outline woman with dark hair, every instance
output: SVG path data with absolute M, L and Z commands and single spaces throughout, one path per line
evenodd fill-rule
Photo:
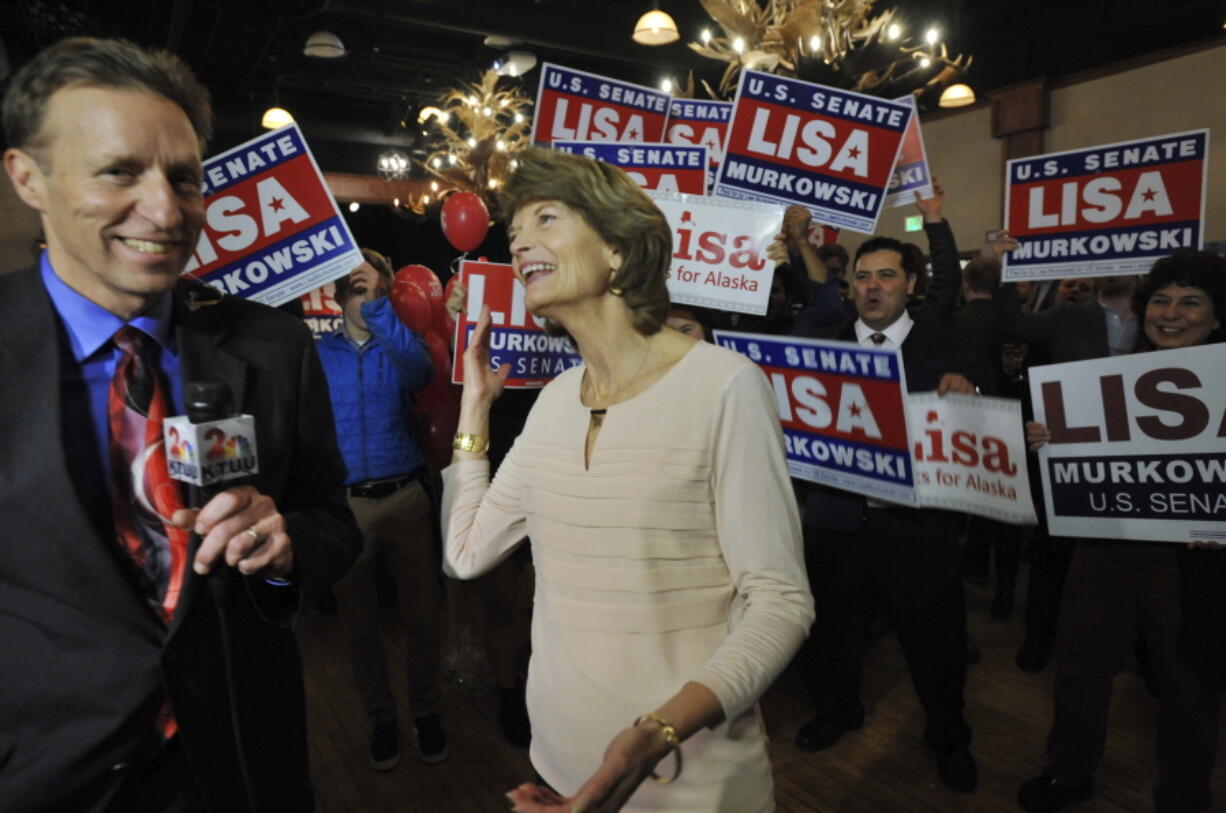
M 1066 581 L 1057 636 L 1053 726 L 1048 739 L 1049 768 L 1019 788 L 1018 800 L 1026 811 L 1050 811 L 1093 796 L 1093 775 L 1105 747 L 1112 682 L 1125 664 L 1139 633 L 1144 636 L 1159 688 L 1160 710 L 1156 735 L 1159 781 L 1154 794 L 1158 809 L 1165 813 L 1206 810 L 1210 805 L 1210 783 L 1218 741 L 1218 694 L 1226 687 L 1226 612 L 1219 593 L 1226 582 L 1226 552 L 1194 548 L 1220 548 L 1212 543 L 1195 543 L 1182 550 L 1170 543 L 1083 539 L 1077 546 Z M 1133 304 L 1144 329 L 1137 349 L 1159 351 L 1191 347 L 1224 340 L 1222 308 L 1226 307 L 1226 260 L 1206 252 L 1184 251 L 1159 260 L 1138 286 Z M 1033 449 L 1051 439 L 1047 426 L 1029 421 L 1026 434 Z
M 532 726 L 531 760 L 546 785 L 524 785 L 509 794 L 517 810 L 773 811 L 771 771 L 756 701 L 798 649 L 814 616 L 802 558 L 798 513 L 791 493 L 774 397 L 761 370 L 736 354 L 663 326 L 669 307 L 665 278 L 671 255 L 671 229 L 654 203 L 619 169 L 570 154 L 529 149 L 503 195 L 515 273 L 526 286 L 526 308 L 572 336 L 585 363 L 560 375 L 543 389 L 521 434 L 490 484 L 484 452 L 489 409 L 509 371 L 489 369 L 489 313 L 483 314 L 464 357 L 465 385 L 453 464 L 444 472 L 445 567 L 451 575 L 471 579 L 503 560 L 525 536 L 530 537 L 537 576 L 527 700 Z

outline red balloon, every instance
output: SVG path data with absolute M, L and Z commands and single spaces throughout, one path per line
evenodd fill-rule
M 441 284 L 436 274 L 430 269 L 422 265 L 414 264 L 403 267 L 398 271 L 396 276 L 416 283 L 426 295 L 429 301 L 431 310 L 431 330 L 439 330 L 446 322 L 445 295 Z M 425 333 L 429 331 L 418 331 Z
M 455 319 L 453 313 L 444 306 L 442 317 L 443 329 L 440 331 L 449 339 L 455 335 Z M 460 283 L 460 274 L 456 273 L 450 278 L 444 289 L 444 303 L 450 301 L 454 287 Z
M 441 212 L 441 223 L 444 234 L 453 247 L 462 252 L 468 252 L 478 247 L 484 239 L 488 231 L 489 221 L 488 209 L 480 197 L 473 193 L 464 191 L 451 194 L 443 204 Z
M 451 363 L 448 340 L 436 332 L 430 332 L 424 336 L 433 367 L 433 373 L 430 383 L 416 397 L 416 405 L 421 432 L 422 446 L 428 462 L 436 471 L 449 464 L 451 457 L 451 445 L 458 423 L 461 388 L 450 383 L 451 375 Z
M 432 306 L 426 293 L 420 285 L 411 279 L 403 277 L 398 273 L 395 278 L 389 295 L 394 309 L 401 322 L 417 333 L 424 334 L 428 332 L 431 325 L 432 313 Z

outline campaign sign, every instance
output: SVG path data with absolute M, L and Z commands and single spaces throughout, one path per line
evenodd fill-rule
M 804 205 L 821 222 L 866 233 L 873 232 L 886 195 L 897 156 L 913 112 L 911 106 L 858 93 L 748 70 L 741 73 L 724 159 L 719 171 L 715 195 L 740 199 Z
M 896 207 L 914 203 L 916 191 L 922 199 L 932 197 L 932 184 L 914 96 L 908 95 L 896 100 L 913 108 L 913 114 L 904 136 L 890 180 L 885 202 L 885 207 Z
M 670 104 L 666 139 L 667 143 L 706 146 L 710 171 L 708 189 L 714 182 L 715 174 L 723 160 L 724 144 L 733 106 L 731 102 L 688 99 L 673 99 Z
M 763 368 L 775 393 L 786 444 L 789 473 L 794 477 L 911 506 L 917 503 L 914 474 L 911 463 L 905 380 L 899 349 L 867 348 L 856 343 L 714 331 L 715 343 L 743 354 Z
M 300 297 L 303 307 L 303 318 L 316 339 L 329 334 L 340 328 L 343 322 L 343 313 L 334 298 L 335 281 L 330 281 Z
M 1020 400 L 926 392 L 908 394 L 907 403 L 919 502 L 922 507 L 958 511 L 1016 524 L 1037 524 L 1037 519 L 1029 486 Z
M 629 144 L 576 141 L 554 141 L 554 149 L 577 154 L 620 167 L 643 189 L 699 195 L 705 195 L 707 190 L 707 149 L 702 147 L 661 144 Z
M 1208 130 L 1204 129 L 1008 161 L 1006 177 L 1005 220 L 1010 233 L 1021 244 L 1004 258 L 1003 277 L 1006 281 L 1084 276 L 1146 274 L 1155 260 L 1180 249 L 1198 249 L 1202 246 L 1208 160 Z
M 667 281 L 671 302 L 759 315 L 766 314 L 774 265 L 766 256 L 766 249 L 781 229 L 782 213 L 778 207 L 678 194 L 650 192 L 651 196 L 668 220 L 673 232 L 673 255 Z
M 467 297 L 465 313 L 457 314 L 455 341 L 455 358 L 459 360 L 466 349 L 473 330 L 480 316 L 483 304 L 491 309 L 490 356 L 491 366 L 497 368 L 503 364 L 511 364 L 511 370 L 505 386 L 511 388 L 539 388 L 566 369 L 583 363 L 571 341 L 565 338 L 548 336 L 543 330 L 544 320 L 539 320 L 526 311 L 524 286 L 515 278 L 511 265 L 478 261 L 466 261 L 461 264 L 461 283 L 466 287 Z M 453 364 L 452 383 L 463 384 L 463 364 Z
M 183 273 L 231 294 L 276 307 L 352 270 L 363 261 L 360 252 L 296 123 L 260 136 L 204 162 L 205 223 L 194 254 Z
M 548 147 L 558 140 L 652 143 L 663 142 L 670 96 L 658 90 L 551 64 L 543 63 L 532 129 L 532 139 L 535 144 Z
M 1050 528 L 1052 535 L 1180 542 L 1207 541 L 1226 543 L 1226 378 L 1222 374 L 1222 345 L 1207 345 L 1183 349 L 1158 351 L 1031 368 L 1030 380 L 1036 420 L 1048 426 L 1052 440 L 1040 449 L 1039 459 Z
M 200 486 L 206 486 L 259 473 L 253 416 L 243 415 L 194 425 L 187 416 L 178 416 L 165 419 L 163 425 L 168 471 L 172 478 Z

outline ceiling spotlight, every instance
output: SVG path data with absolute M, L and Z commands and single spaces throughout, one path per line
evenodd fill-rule
M 285 109 L 279 106 L 275 106 L 267 109 L 264 113 L 261 120 L 261 125 L 267 129 L 277 129 L 292 123 L 294 120 L 291 114 Z
M 941 94 L 938 104 L 943 108 L 954 108 L 967 106 L 975 103 L 976 97 L 972 88 L 965 84 L 959 83 L 948 86 Z
M 656 8 L 641 16 L 635 26 L 632 37 L 634 41 L 640 44 L 653 46 L 669 44 L 678 40 L 680 35 L 676 24 L 672 17 L 666 13 Z
M 343 57 L 346 53 L 345 46 L 336 34 L 328 31 L 317 31 L 309 36 L 304 46 L 303 53 L 307 56 L 311 57 L 329 59 Z
M 514 77 L 522 75 L 532 69 L 537 64 L 537 58 L 534 53 L 520 50 L 514 50 L 506 53 L 504 57 L 495 63 L 494 67 L 499 75 Z
M 360 204 L 355 201 L 349 204 L 348 207 L 349 212 L 354 213 L 359 212 Z

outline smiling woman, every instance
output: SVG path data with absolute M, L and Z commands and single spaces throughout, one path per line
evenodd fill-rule
M 504 202 L 515 272 L 527 286 L 526 305 L 573 336 L 585 363 L 558 376 L 543 391 L 491 485 L 485 451 L 490 406 L 501 390 L 508 371 L 489 369 L 489 312 L 483 313 L 464 356 L 465 385 L 453 464 L 444 472 L 445 567 L 451 575 L 470 579 L 492 568 L 528 536 L 537 572 L 532 662 L 527 690 L 533 764 L 547 785 L 523 785 L 510 794 L 516 810 L 531 813 L 558 808 L 592 811 L 632 810 L 757 813 L 773 809 L 771 774 L 756 701 L 798 649 L 814 616 L 800 546 L 799 520 L 784 461 L 782 438 L 772 393 L 762 372 L 744 357 L 665 327 L 671 231 L 656 206 L 621 170 L 567 153 L 527 151 Z

